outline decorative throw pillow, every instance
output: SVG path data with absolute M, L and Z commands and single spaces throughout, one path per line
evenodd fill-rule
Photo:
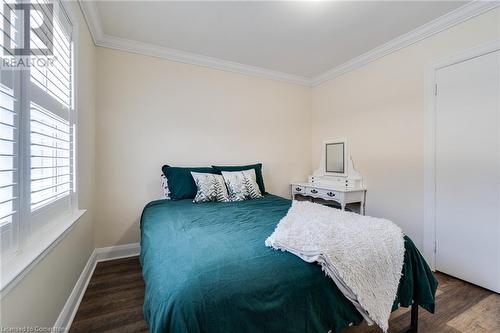
M 192 199 L 196 196 L 197 188 L 192 177 L 191 172 L 204 173 L 208 173 L 217 174 L 218 172 L 211 167 L 172 167 L 168 165 L 163 165 L 162 170 L 168 181 L 169 193 L 169 197 L 173 200 Z
M 229 171 L 222 171 L 222 175 L 226 184 L 228 191 L 230 201 L 240 201 L 248 199 L 253 199 L 262 197 L 259 187 L 256 182 L 256 177 L 254 168 L 249 170 L 228 172 Z
M 217 201 L 220 202 L 228 202 L 229 200 L 228 193 L 222 176 L 216 174 L 202 173 L 190 172 L 193 178 L 197 188 L 197 192 L 193 201 L 194 203 L 201 202 Z
M 162 184 L 163 198 L 166 199 L 170 199 L 170 192 L 168 186 L 168 181 L 165 175 L 163 173 L 161 176 L 162 180 Z
M 255 164 L 248 165 L 232 166 L 212 166 L 219 174 L 223 171 L 241 171 L 245 170 L 254 169 L 255 171 L 256 178 L 256 182 L 259 186 L 259 187 L 261 194 L 266 194 L 262 172 L 262 163 L 259 163 Z

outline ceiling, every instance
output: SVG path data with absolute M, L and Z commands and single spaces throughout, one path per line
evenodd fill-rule
M 334 1 L 300 1 L 250 2 L 236 1 L 232 2 L 188 1 L 181 2 L 165 1 L 97 1 L 94 6 L 103 35 L 120 38 L 250 66 L 311 79 L 429 22 L 464 5 L 467 1 Z

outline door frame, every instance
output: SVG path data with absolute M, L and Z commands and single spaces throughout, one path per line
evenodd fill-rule
M 466 50 L 447 58 L 441 60 L 426 67 L 425 78 L 425 103 L 424 126 L 424 222 L 423 245 L 424 255 L 430 267 L 434 272 L 436 268 L 436 167 L 436 113 L 437 91 L 436 72 L 440 69 L 494 52 L 500 50 L 500 39 L 496 39 L 473 48 Z

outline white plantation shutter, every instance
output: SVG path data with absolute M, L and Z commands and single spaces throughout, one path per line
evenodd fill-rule
M 69 195 L 71 190 L 72 173 L 71 166 L 71 134 L 69 121 L 57 116 L 34 103 L 31 103 L 30 113 L 31 163 L 31 211 L 35 210 L 65 197 Z
M 42 30 L 37 29 L 30 35 L 30 43 L 32 48 L 40 48 L 46 45 L 52 47 L 53 53 L 57 60 L 52 67 L 34 67 L 31 73 L 31 82 L 37 86 L 37 94 L 46 94 L 51 97 L 65 109 L 70 109 L 71 105 L 71 73 L 72 53 L 71 28 L 67 16 L 56 6 L 52 13 L 47 7 L 41 6 L 49 1 L 33 0 L 33 10 L 30 14 L 33 25 Z M 53 23 L 43 21 L 43 15 L 53 17 Z M 52 30 L 52 34 L 45 31 Z M 52 38 L 48 39 L 49 34 Z M 41 52 L 45 54 L 48 52 Z
M 17 35 L 18 33 L 16 25 L 19 25 L 20 23 L 15 11 L 9 10 L 9 12 L 4 12 L 5 7 L 13 10 L 13 3 L 11 2 L 2 1 L 2 5 L 0 9 L 0 18 L 2 21 L 0 25 L 0 34 L 1 47 L 9 45 L 13 48 L 19 43 L 15 42 L 19 39 Z M 3 52 L 6 52 L 12 55 L 11 51 L 3 49 Z
M 70 21 L 58 3 L 53 3 L 55 7 L 42 6 L 48 1 L 34 0 L 34 10 L 30 11 L 31 25 L 38 27 L 30 34 L 30 44 L 32 49 L 38 49 L 50 46 L 56 60 L 54 66 L 42 67 L 35 67 L 30 70 L 29 95 L 29 114 L 30 170 L 30 184 L 29 188 L 30 200 L 29 208 L 33 214 L 31 220 L 31 232 L 35 231 L 58 217 L 71 211 L 73 202 L 72 194 L 74 189 L 73 184 L 74 177 L 73 142 L 74 135 L 73 130 L 74 115 L 73 108 L 73 87 L 72 80 L 73 68 L 72 31 Z M 42 19 L 44 15 L 53 18 L 52 23 Z
M 71 26 L 66 15 L 55 6 L 51 13 L 48 7 L 40 6 L 43 1 L 36 0 L 34 6 L 35 10 L 30 13 L 32 21 L 38 28 L 35 33 L 31 34 L 30 43 L 33 48 L 39 48 L 43 45 L 50 45 L 57 60 L 54 65 L 50 67 L 34 68 L 30 74 L 30 160 L 31 168 L 30 175 L 31 179 L 30 190 L 30 209 L 34 212 L 50 205 L 54 206 L 53 210 L 59 211 L 70 210 L 72 202 L 70 197 L 73 187 L 73 151 L 72 100 L 72 53 Z M 50 217 L 45 216 L 36 216 L 33 227 L 37 227 Z M 54 18 L 52 24 L 43 21 L 43 14 Z M 46 30 L 52 30 L 52 37 L 50 41 L 43 43 L 47 38 Z M 48 216 L 54 216 L 53 212 Z
M 18 84 L 18 75 L 12 72 L 0 71 L 0 240 L 2 253 L 11 253 L 15 248 L 17 244 L 17 236 L 19 213 L 19 176 L 18 167 L 19 141 L 19 97 L 20 93 Z M 0 24 L 0 46 L 10 46 L 11 49 L 16 47 L 17 34 L 16 25 L 20 24 L 15 12 L 4 13 L 4 8 L 3 3 L 0 9 L 0 18 L 4 24 Z M 11 33 L 7 34 L 4 30 L 10 29 Z
M 32 66 L 23 69 L 9 70 L 2 68 L 0 72 L 0 228 L 2 259 L 8 259 L 27 244 L 43 235 L 66 215 L 72 214 L 75 208 L 75 122 L 74 97 L 73 34 L 71 22 L 62 5 L 58 1 L 40 0 L 33 0 L 30 12 L 30 34 L 29 41 L 31 58 L 55 59 L 52 66 Z M 11 50 L 22 46 L 24 36 L 21 32 L 23 27 L 23 10 L 6 10 L 4 6 L 6 1 L 9 9 L 15 8 L 15 4 L 22 1 L 0 0 L 1 21 L 0 26 L 1 58 L 12 59 L 13 53 L 4 47 L 9 46 Z M 48 2 L 53 6 L 45 6 Z
M 15 232 L 19 210 L 18 203 L 19 198 L 18 191 L 18 168 L 17 164 L 18 138 L 18 123 L 16 107 L 16 98 L 12 85 L 8 85 L 7 75 L 3 74 L 1 78 L 0 87 L 0 230 L 1 236 L 2 252 L 12 250 L 15 244 L 16 233 Z
M 0 92 L 1 96 L 0 103 L 0 178 L 0 225 L 7 223 L 15 212 L 13 202 L 16 198 L 15 193 L 15 189 L 16 183 L 14 174 L 17 170 L 17 166 L 15 162 L 16 154 L 16 139 L 17 131 L 16 120 L 15 99 L 13 90 L 6 85 L 0 84 Z

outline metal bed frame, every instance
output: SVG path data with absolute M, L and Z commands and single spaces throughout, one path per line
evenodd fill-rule
M 402 332 L 400 333 L 414 333 L 418 332 L 418 314 L 419 306 L 416 302 L 411 305 L 411 318 L 410 327 L 405 330 Z

